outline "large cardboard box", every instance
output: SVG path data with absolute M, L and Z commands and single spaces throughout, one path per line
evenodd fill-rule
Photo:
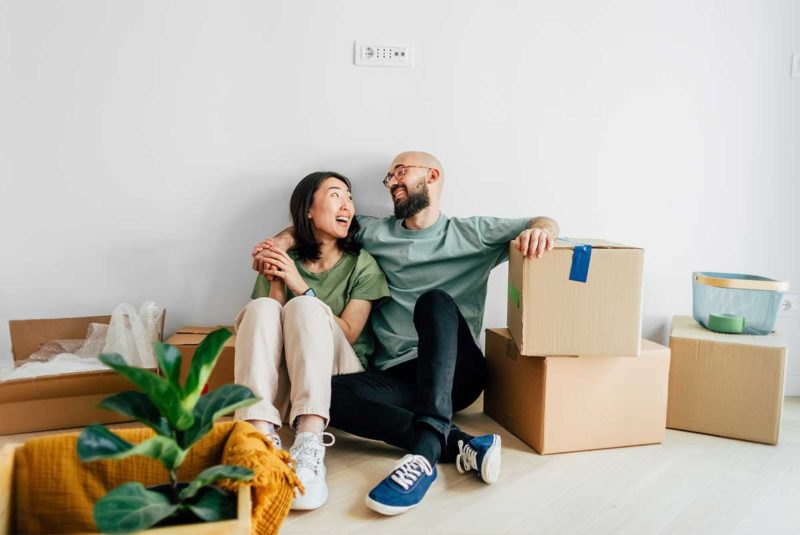
M 111 423 L 131 421 L 131 418 L 98 408 L 98 404 L 106 397 L 122 391 L 135 389 L 134 385 L 115 372 L 108 370 L 46 376 L 0 382 L 0 435 L 59 429 L 83 426 L 96 422 Z M 90 323 L 110 323 L 110 316 L 94 316 L 92 317 L 23 320 L 13 320 L 9 322 L 13 357 L 16 362 L 25 360 L 49 341 L 69 339 L 84 339 Z M 160 327 L 163 333 L 163 316 Z
M 643 249 L 598 240 L 582 239 L 573 241 L 558 241 L 553 249 L 540 258 L 524 258 L 512 242 L 510 248 L 508 326 L 523 355 L 556 355 L 639 356 L 641 329 Z M 577 244 L 591 245 L 590 249 Z
M 646 340 L 641 340 L 640 358 L 616 357 L 523 357 L 506 329 L 487 329 L 486 334 L 486 355 L 489 375 L 484 397 L 484 412 L 532 447 L 541 454 L 547 454 L 658 443 L 663 442 L 665 432 L 670 352 L 668 348 Z
M 221 327 L 208 327 L 186 326 L 178 329 L 175 334 L 168 339 L 166 343 L 177 346 L 181 354 L 181 378 L 182 384 L 186 379 L 195 351 L 206 335 Z M 235 334 L 225 344 L 207 384 L 209 392 L 214 390 L 225 384 L 234 383 L 234 360 Z M 227 327 L 232 331 L 232 327 Z
M 668 427 L 684 430 L 771 444 L 778 444 L 783 398 L 787 349 L 779 335 L 773 334 L 763 336 L 723 334 L 710 331 L 697 324 L 691 316 L 677 316 L 673 318 L 670 340 L 672 359 L 669 386 Z

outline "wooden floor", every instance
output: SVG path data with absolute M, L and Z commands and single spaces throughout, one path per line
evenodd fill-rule
M 327 451 L 329 501 L 321 510 L 289 514 L 280 533 L 323 533 L 406 534 L 410 533 L 653 534 L 800 534 L 800 398 L 786 398 L 780 446 L 769 446 L 691 433 L 668 430 L 665 444 L 545 456 L 538 455 L 481 412 L 481 401 L 457 416 L 456 421 L 471 433 L 497 432 L 503 436 L 502 474 L 499 483 L 488 487 L 471 475 L 460 475 L 453 465 L 440 466 L 439 476 L 420 507 L 397 517 L 383 517 L 364 506 L 364 495 L 387 474 L 402 453 L 380 443 L 362 440 L 334 430 L 336 444 Z M 19 442 L 36 434 L 0 437 L 0 444 Z M 284 442 L 291 444 L 291 433 L 284 434 Z

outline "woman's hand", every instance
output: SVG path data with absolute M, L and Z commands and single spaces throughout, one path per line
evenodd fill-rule
M 262 252 L 272 247 L 277 247 L 287 252 L 294 244 L 294 238 L 292 232 L 292 227 L 288 227 L 273 238 L 268 238 L 256 245 L 251 253 L 253 259 L 252 264 L 253 269 L 266 277 L 270 281 L 275 280 L 274 276 L 266 274 L 266 271 L 276 269 L 274 265 L 270 263 L 263 257 Z
M 273 277 L 271 280 L 279 279 L 283 281 L 288 289 L 295 295 L 301 295 L 310 288 L 299 273 L 294 262 L 285 251 L 272 244 L 265 243 L 265 248 L 260 251 L 259 255 L 261 259 L 270 264 L 264 269 L 263 274 L 268 277 Z

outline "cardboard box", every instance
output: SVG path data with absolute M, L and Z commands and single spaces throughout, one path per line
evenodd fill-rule
M 243 485 L 238 489 L 237 502 L 237 519 L 208 523 L 198 523 L 178 526 L 157 528 L 143 531 L 143 533 L 152 532 L 161 535 L 207 535 L 223 533 L 230 535 L 250 535 L 252 523 L 251 514 L 252 509 L 251 490 L 250 485 Z M 6 535 L 12 533 L 12 528 L 15 524 L 14 503 L 14 483 L 15 455 L 17 450 L 24 446 L 20 444 L 10 444 L 3 447 L 0 451 L 0 535 Z M 56 470 L 54 477 L 59 475 Z
M 0 382 L 0 435 L 69 428 L 88 425 L 94 422 L 111 423 L 131 421 L 131 418 L 96 407 L 104 398 L 122 391 L 135 389 L 134 385 L 115 372 L 108 370 L 36 377 Z M 16 362 L 26 359 L 49 341 L 64 339 L 84 339 L 90 323 L 110 323 L 111 316 L 94 316 L 92 317 L 27 320 L 13 320 L 9 322 L 13 357 Z M 160 328 L 163 332 L 163 316 Z
M 176 346 L 180 351 L 182 357 L 181 362 L 181 382 L 185 381 L 195 352 L 197 347 L 207 334 L 221 327 L 206 327 L 186 326 L 178 329 L 175 334 L 168 339 L 166 343 Z M 226 343 L 219 357 L 216 365 L 207 383 L 209 392 L 214 390 L 225 384 L 234 383 L 234 358 L 235 334 Z M 227 327 L 232 331 L 233 327 Z
M 710 331 L 697 324 L 691 316 L 677 316 L 673 318 L 670 342 L 672 357 L 669 386 L 668 427 L 678 429 L 771 444 L 778 444 L 782 408 L 787 351 L 786 345 L 776 333 L 764 336 L 723 334 Z
M 640 358 L 616 357 L 527 357 L 520 354 L 507 329 L 486 329 L 486 354 L 489 376 L 484 396 L 484 412 L 532 447 L 541 454 L 546 454 L 649 444 L 664 442 L 665 431 L 670 353 L 668 348 L 646 340 L 641 340 Z
M 508 325 L 512 335 L 523 355 L 556 355 L 639 356 L 641 330 L 643 250 L 600 240 L 575 240 L 580 243 L 592 245 L 589 252 L 574 243 L 559 240 L 553 249 L 540 258 L 525 259 L 512 243 L 510 247 Z

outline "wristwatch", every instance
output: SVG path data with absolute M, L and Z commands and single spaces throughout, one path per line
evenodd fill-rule
M 317 295 L 315 291 L 310 287 L 301 295 L 312 297 L 317 297 Z

